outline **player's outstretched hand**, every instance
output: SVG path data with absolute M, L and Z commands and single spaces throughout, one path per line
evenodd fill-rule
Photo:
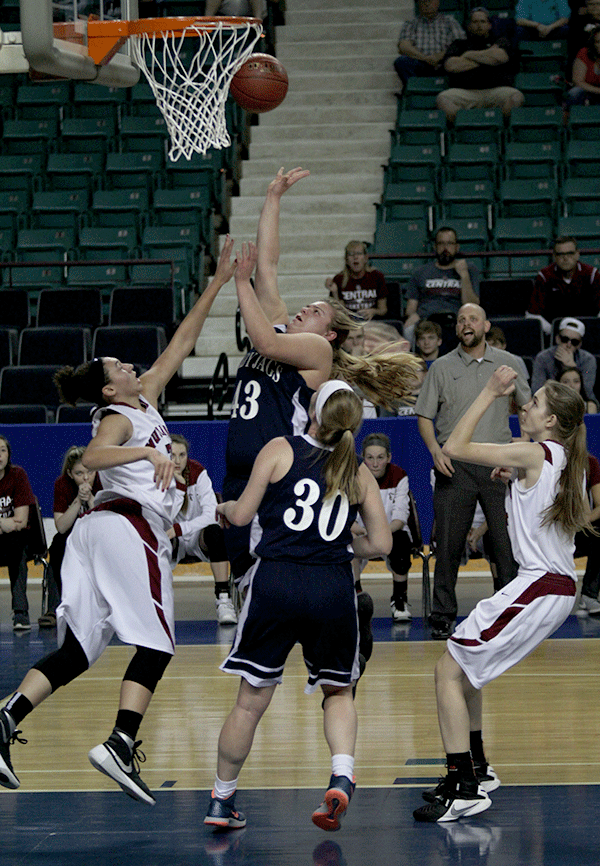
M 517 373 L 510 366 L 502 365 L 492 375 L 487 384 L 488 389 L 491 390 L 495 397 L 499 397 L 509 395 L 515 391 L 515 383 L 514 381 L 517 377 Z
M 236 268 L 236 260 L 231 261 L 231 255 L 233 248 L 234 240 L 228 233 L 219 257 L 215 273 L 214 278 L 224 285 L 229 281 L 235 272 Z
M 251 243 L 243 243 L 241 250 L 237 252 L 235 260 L 236 266 L 235 276 L 236 282 L 248 282 L 256 266 L 258 256 L 256 244 Z
M 270 184 L 267 191 L 280 197 L 292 186 L 298 181 L 305 177 L 309 176 L 310 172 L 299 167 L 293 169 L 285 173 L 283 167 L 279 169 L 275 178 Z

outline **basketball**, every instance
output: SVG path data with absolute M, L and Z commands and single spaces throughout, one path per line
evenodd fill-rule
M 250 56 L 233 77 L 230 89 L 230 93 L 238 104 L 245 110 L 249 112 L 262 113 L 270 111 L 278 107 L 285 98 L 288 88 L 288 77 L 285 69 L 277 58 L 264 53 L 257 53 Z

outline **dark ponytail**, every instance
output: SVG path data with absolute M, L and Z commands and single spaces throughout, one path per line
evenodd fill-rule
M 100 405 L 107 403 L 101 390 L 109 381 L 105 371 L 103 361 L 100 357 L 89 362 L 83 363 L 75 369 L 70 366 L 63 367 L 54 374 L 53 381 L 57 388 L 59 396 L 61 402 L 73 405 L 79 400 Z

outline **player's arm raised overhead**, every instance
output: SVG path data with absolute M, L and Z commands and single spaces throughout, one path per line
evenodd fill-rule
M 286 173 L 281 167 L 275 178 L 269 185 L 259 221 L 257 236 L 258 262 L 255 280 L 256 295 L 270 324 L 288 324 L 288 310 L 280 296 L 277 283 L 277 270 L 280 252 L 279 226 L 281 198 L 288 189 L 301 179 L 309 175 L 309 171 L 298 167 Z
M 140 377 L 143 387 L 143 396 L 156 408 L 159 395 L 183 362 L 193 350 L 215 298 L 221 287 L 232 278 L 236 265 L 230 261 L 234 240 L 227 235 L 214 276 L 195 304 L 179 326 L 169 344 L 149 370 Z
M 321 335 L 314 333 L 301 333 L 287 334 L 276 331 L 266 315 L 249 280 L 255 266 L 258 254 L 255 244 L 242 244 L 242 248 L 236 257 L 237 268 L 235 278 L 240 308 L 248 333 L 255 349 L 263 356 L 294 366 L 301 372 L 309 386 L 316 388 L 328 376 L 331 369 L 332 357 L 331 343 Z

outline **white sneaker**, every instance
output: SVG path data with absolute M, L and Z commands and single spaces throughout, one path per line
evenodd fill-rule
M 219 624 L 237 624 L 237 617 L 231 597 L 226 592 L 221 592 L 215 602 L 217 613 L 217 620 Z
M 407 602 L 403 602 L 399 607 L 396 606 L 392 597 L 391 604 L 392 618 L 394 622 L 407 622 L 412 620 L 412 615 L 409 610 L 409 606 Z
M 576 612 L 576 616 L 600 616 L 600 602 L 596 599 L 582 594 L 580 598 L 580 602 L 578 610 Z

